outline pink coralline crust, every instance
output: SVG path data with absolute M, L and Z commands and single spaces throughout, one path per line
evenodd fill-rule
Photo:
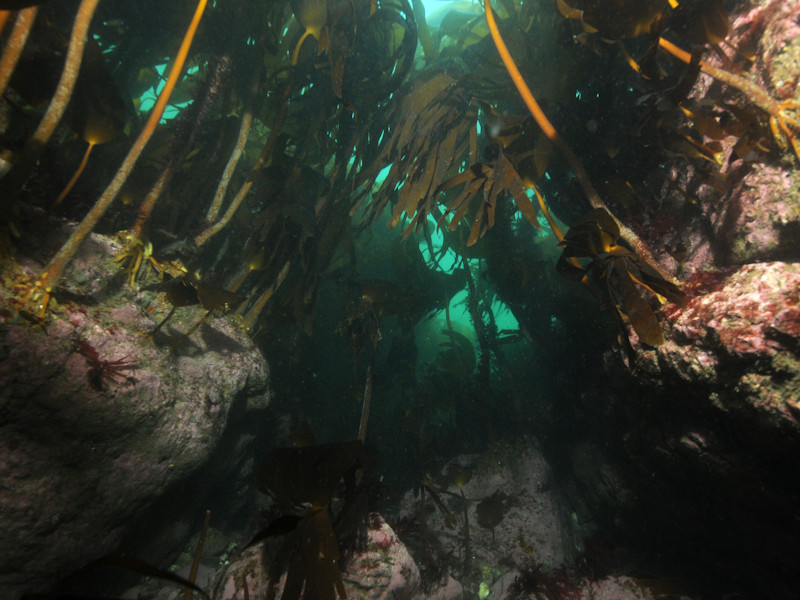
M 370 543 L 380 550 L 386 552 L 394 545 L 399 542 L 394 534 L 390 535 L 385 531 L 381 530 L 370 532 Z
M 750 262 L 772 258 L 783 258 L 796 255 L 800 252 L 800 241 L 792 234 L 800 230 L 800 208 L 797 191 L 792 189 L 795 184 L 794 176 L 777 166 L 765 165 L 754 165 L 727 197 L 722 213 L 722 224 L 718 231 L 730 239 L 730 260 L 735 263 Z
M 744 356 L 773 355 L 781 345 L 771 335 L 773 331 L 795 331 L 800 325 L 791 321 L 792 316 L 798 315 L 796 307 L 800 288 L 800 272 L 796 266 L 779 263 L 770 263 L 762 265 L 745 265 L 730 277 L 723 289 L 691 300 L 672 324 L 672 338 L 680 345 L 692 344 L 722 349 L 730 355 Z
M 800 340 L 800 309 L 796 306 L 789 306 L 775 315 L 770 328 L 772 332 Z
M 800 259 L 800 183 L 797 159 L 784 135 L 775 138 L 766 124 L 750 142 L 759 143 L 746 153 L 742 152 L 741 137 L 732 128 L 722 140 L 702 139 L 703 143 L 720 143 L 721 163 L 719 167 L 682 160 L 669 167 L 669 183 L 662 189 L 662 202 L 666 210 L 681 216 L 683 224 L 673 232 L 661 230 L 654 224 L 648 238 L 671 249 L 679 243 L 687 251 L 682 269 L 690 272 L 707 264 L 724 265 L 780 260 L 789 261 Z M 742 69 L 739 74 L 763 88 L 771 98 L 779 101 L 798 97 L 798 80 L 800 73 L 800 0 L 769 0 L 751 8 L 742 3 L 732 10 L 730 31 L 726 43 L 728 57 Z M 744 92 L 702 73 L 684 104 L 693 111 L 702 108 L 715 116 L 719 122 L 740 121 L 739 113 L 766 123 L 768 115 Z M 730 69 L 730 61 L 723 60 L 716 52 L 705 52 L 702 60 L 724 69 Z M 729 48 L 755 48 L 756 60 L 750 65 Z M 688 197 L 702 213 L 702 217 L 680 212 Z M 687 131 L 694 128 L 690 118 L 683 124 Z M 714 235 L 709 235 L 709 224 Z
M 356 556 L 348 565 L 343 578 L 345 582 L 349 599 L 366 598 L 373 600 L 409 600 L 422 598 L 420 573 L 414 561 L 389 525 L 376 513 L 371 513 L 370 518 L 369 541 L 365 552 Z
M 370 522 L 369 539 L 365 551 L 356 553 L 346 564 L 342 577 L 348 600 L 424 600 L 419 570 L 405 547 L 391 528 L 378 513 L 370 513 L 369 518 Z M 267 565 L 263 564 L 264 553 L 260 546 L 246 551 L 240 558 L 232 563 L 220 575 L 222 593 L 216 596 L 220 600 L 241 600 L 265 597 L 270 585 Z M 285 581 L 285 573 L 275 587 L 275 597 L 280 599 Z M 242 581 L 247 581 L 247 597 Z
M 784 73 L 782 62 L 786 61 L 787 49 L 800 38 L 800 4 L 795 0 L 771 0 L 745 13 L 734 21 L 732 29 L 746 33 L 751 30 L 762 29 L 761 40 L 761 51 L 756 62 L 756 69 L 765 74 L 766 83 L 779 99 L 792 99 L 796 93 L 800 71 Z

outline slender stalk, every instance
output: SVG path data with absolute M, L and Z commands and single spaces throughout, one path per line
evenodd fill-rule
M 88 29 L 95 11 L 99 0 L 82 0 L 77 12 L 70 39 L 67 55 L 58 86 L 45 114 L 36 130 L 26 146 L 34 146 L 41 149 L 48 142 L 65 111 L 70 100 L 81 65 Z
M 31 172 L 62 117 L 70 100 L 80 68 L 88 29 L 99 0 L 83 0 L 79 6 L 72 29 L 65 61 L 57 88 L 43 117 L 34 133 L 27 141 L 11 172 L 5 177 L 0 188 L 0 197 L 6 200 L 17 195 Z M 20 18 L 31 9 L 27 9 L 20 12 Z M 30 15 L 32 23 L 35 12 Z
M 248 99 L 248 106 L 243 114 L 237 139 L 219 182 L 214 198 L 206 216 L 206 223 L 212 223 L 216 220 L 220 210 L 232 176 L 242 155 L 252 125 L 254 100 L 257 95 L 262 71 L 260 63 L 256 61 Z
M 38 8 L 34 6 L 23 10 L 19 12 L 15 21 L 14 26 L 4 48 L 2 56 L 0 59 L 0 95 L 4 94 L 7 85 L 13 73 L 19 58 L 26 42 L 37 13 Z M 1 11 L 5 14 L 4 23 L 8 16 L 9 11 Z
M 766 90 L 751 80 L 742 76 L 725 70 L 701 60 L 698 65 L 702 71 L 713 78 L 743 92 L 760 108 L 771 115 L 777 115 L 781 109 L 781 102 L 772 98 Z M 671 42 L 661 37 L 658 42 L 661 47 L 683 62 L 689 64 L 691 60 L 691 54 L 680 48 Z
M 201 247 L 226 226 L 230 221 L 247 195 L 253 184 L 253 180 L 248 178 L 238 191 L 222 218 L 218 221 L 208 226 L 205 230 L 195 237 L 195 243 L 198 248 Z M 288 108 L 288 99 L 290 92 L 290 88 L 287 84 L 279 115 L 278 116 L 267 141 L 260 155 L 251 169 L 251 173 L 254 173 L 263 166 L 269 156 L 276 141 Z
M 487 24 L 492 38 L 504 65 L 527 108 L 545 135 L 559 150 L 567 161 L 583 190 L 592 208 L 603 208 L 614 218 L 620 230 L 620 237 L 626 241 L 629 245 L 657 271 L 661 271 L 645 243 L 629 228 L 617 219 L 604 203 L 595 189 L 587 172 L 578 157 L 560 136 L 539 105 L 522 76 L 499 32 L 489 0 L 485 0 L 484 5 Z M 666 274 L 662 273 L 663 277 L 667 278 Z
M 273 283 L 263 292 L 256 302 L 248 311 L 243 318 L 243 325 L 249 332 L 253 328 L 258 317 L 268 301 L 284 280 L 288 274 L 289 269 L 291 265 L 291 259 L 288 259 L 284 265 Z
M 35 286 L 44 294 L 40 307 L 41 314 L 45 313 L 52 289 L 61 277 L 66 266 L 81 244 L 112 203 L 155 130 L 167 105 L 170 96 L 182 72 L 186 57 L 206 6 L 208 0 L 199 0 L 194 16 L 187 30 L 164 87 L 159 96 L 147 122 L 132 146 L 114 178 L 89 212 L 79 224 L 40 276 Z M 88 3 L 96 4 L 98 0 L 84 0 L 81 6 Z
M 95 147 L 96 143 L 90 141 L 80 164 L 71 179 L 62 191 L 52 206 L 51 209 L 58 206 L 70 192 L 82 174 L 88 162 L 89 157 L 93 148 Z
M 372 376 L 374 357 L 374 350 L 370 359 L 367 365 L 367 371 L 365 381 L 361 418 L 360 422 L 358 438 L 361 442 L 365 442 L 367 425 L 369 416 L 371 402 L 372 388 Z
M 200 561 L 201 560 L 204 543 L 207 531 L 209 527 L 211 512 L 210 510 L 206 510 L 204 522 L 198 542 L 195 553 L 188 580 L 192 583 L 195 583 Z M 193 592 L 192 588 L 186 588 L 185 600 L 192 600 Z
M 131 230 L 131 236 L 133 240 L 142 240 L 144 229 L 157 201 L 191 148 L 203 123 L 207 117 L 223 86 L 227 74 L 230 70 L 231 62 L 228 57 L 222 57 L 217 63 L 207 81 L 202 98 L 197 100 L 190 110 L 190 121 L 185 121 L 178 126 L 176 137 L 178 141 L 178 147 L 174 147 L 167 164 L 141 204 L 134 224 Z
M 463 575 L 466 576 L 469 574 L 471 563 L 471 551 L 469 527 L 469 520 L 468 503 L 465 495 L 463 491 L 463 487 L 459 486 L 459 492 L 460 490 L 463 505 L 464 521 L 464 537 L 465 547 L 464 545 L 465 553 L 463 567 Z

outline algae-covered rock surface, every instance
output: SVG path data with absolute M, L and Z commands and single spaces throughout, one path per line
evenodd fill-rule
M 343 560 L 341 577 L 347 600 L 422 600 L 425 596 L 422 590 L 419 569 L 403 543 L 391 528 L 378 513 L 370 513 L 369 518 L 368 536 L 363 549 L 355 552 Z M 266 598 L 271 587 L 275 598 L 281 598 L 286 586 L 286 576 L 285 572 L 277 581 L 270 580 L 265 556 L 269 554 L 262 543 L 244 551 L 240 557 L 218 572 L 213 594 L 214 600 L 245 600 L 249 598 Z M 315 573 L 309 572 L 308 576 L 313 577 Z
M 92 234 L 70 268 L 47 320 L 34 324 L 14 312 L 13 285 L 38 267 L 35 260 L 19 256 L 18 272 L 4 274 L 0 320 L 0 534 L 0 595 L 11 599 L 25 592 L 47 589 L 56 579 L 113 550 L 124 537 L 151 536 L 136 519 L 168 492 L 207 468 L 218 476 L 241 468 L 248 455 L 240 449 L 224 457 L 225 467 L 214 466 L 220 446 L 236 424 L 255 417 L 268 405 L 268 368 L 258 349 L 226 318 L 209 318 L 189 339 L 181 340 L 181 333 L 204 314 L 199 308 L 185 308 L 163 335 L 148 335 L 169 309 L 155 292 L 133 292 L 123 281 L 112 258 L 118 246 L 109 238 Z M 203 490 L 193 489 L 193 498 L 201 497 Z
M 632 523 L 641 522 L 664 555 L 699 557 L 687 569 L 695 573 L 724 573 L 731 590 L 755 584 L 781 597 L 798 583 L 792 563 L 800 550 L 795 504 L 800 495 L 796 456 L 800 450 L 800 312 L 800 269 L 796 263 L 755 263 L 709 274 L 703 283 L 705 292 L 690 299 L 685 307 L 667 310 L 667 341 L 658 348 L 636 347 L 636 360 L 626 366 L 609 354 L 608 368 L 616 389 L 606 397 L 600 437 L 617 438 L 610 444 L 625 456 L 634 501 L 622 503 Z

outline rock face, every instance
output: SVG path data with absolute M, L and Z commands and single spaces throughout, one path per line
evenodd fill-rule
M 465 565 L 463 557 L 468 545 L 471 560 L 465 566 L 490 565 L 505 572 L 510 566 L 520 570 L 535 563 L 548 570 L 563 566 L 565 559 L 558 502 L 553 489 L 550 468 L 535 444 L 499 446 L 494 454 L 460 456 L 446 467 L 434 480 L 441 500 L 450 514 L 444 514 L 427 492 L 424 529 L 432 539 L 430 551 L 435 563 L 446 564 L 460 574 Z M 423 515 L 418 497 L 408 491 L 400 506 L 398 522 L 421 522 Z M 448 480 L 447 472 L 454 465 L 468 468 L 471 474 L 460 490 Z M 464 501 L 459 497 L 462 490 L 466 500 L 466 513 L 469 521 L 468 530 L 464 528 Z M 427 552 L 424 546 L 415 551 L 417 556 L 425 556 Z
M 670 169 L 671 175 L 661 194 L 664 209 L 650 225 L 647 235 L 653 235 L 654 247 L 681 248 L 682 279 L 703 268 L 769 261 L 792 261 L 800 257 L 800 175 L 798 160 L 788 138 L 775 121 L 777 136 L 768 128 L 758 135 L 762 141 L 755 145 L 739 129 L 727 127 L 713 138 L 701 134 L 705 129 L 688 119 L 687 124 L 706 143 L 718 148 L 717 164 L 681 160 Z M 760 2 L 742 3 L 730 14 L 730 32 L 726 41 L 732 47 L 757 47 L 755 63 L 746 70 L 746 78 L 762 87 L 774 101 L 783 102 L 797 97 L 800 62 L 800 2 L 796 0 L 765 0 Z M 761 119 L 767 116 L 749 95 L 702 73 L 682 106 L 695 110 L 703 107 L 716 123 L 729 123 L 748 118 Z M 708 52 L 702 59 L 722 69 L 729 68 L 716 53 Z
M 348 600 L 421 600 L 426 596 L 422 593 L 419 569 L 405 547 L 382 517 L 375 512 L 369 516 L 369 537 L 365 550 L 357 553 L 347 562 L 342 577 Z M 248 598 L 265 598 L 272 583 L 267 576 L 267 566 L 264 562 L 264 548 L 257 546 L 245 551 L 241 558 L 231 564 L 218 577 L 213 600 L 244 600 Z M 286 574 L 275 584 L 274 597 L 281 598 Z
M 567 514 L 560 497 L 567 491 L 556 484 L 552 472 L 536 442 L 530 440 L 507 446 L 499 444 L 484 455 L 462 455 L 450 462 L 439 475 L 433 474 L 439 498 L 456 521 L 454 527 L 426 493 L 427 525 L 408 526 L 412 522 L 419 522 L 422 513 L 420 502 L 409 492 L 401 502 L 397 525 L 409 530 L 403 541 L 409 544 L 418 560 L 438 576 L 428 592 L 428 598 L 463 598 L 474 597 L 513 600 L 543 598 L 615 598 L 619 600 L 641 600 L 653 597 L 643 585 L 626 577 L 589 572 L 573 558 L 588 531 L 573 513 Z M 622 484 L 607 467 L 584 478 L 586 485 L 595 495 L 602 485 L 610 488 L 609 493 L 618 494 Z M 466 466 L 471 474 L 461 488 L 466 498 L 469 534 L 464 526 L 464 504 L 456 485 L 444 483 L 454 471 L 462 475 Z M 425 551 L 424 538 L 431 539 L 430 549 Z M 462 580 L 460 584 L 447 574 L 454 574 Z M 620 498 L 598 499 L 620 503 Z M 469 551 L 469 561 L 463 560 Z
M 800 494 L 800 472 L 796 459 L 800 452 L 800 268 L 797 264 L 761 263 L 743 266 L 714 284 L 709 293 L 691 299 L 686 307 L 669 312 L 668 341 L 657 349 L 640 349 L 632 374 L 610 365 L 616 381 L 628 381 L 639 390 L 616 396 L 609 417 L 626 432 L 624 452 L 638 469 L 639 503 L 646 502 L 654 530 L 662 526 L 669 536 L 683 536 L 684 552 L 696 555 L 708 572 L 722 572 L 732 581 L 749 582 L 760 581 L 768 590 L 773 582 L 777 591 L 797 583 L 791 566 L 800 554 L 800 532 L 795 507 Z
M 203 468 L 221 477 L 238 471 L 247 457 L 232 437 L 232 426 L 254 418 L 268 403 L 268 368 L 259 351 L 224 318 L 212 318 L 172 351 L 169 347 L 179 334 L 149 340 L 148 334 L 168 310 L 154 293 L 134 293 L 113 274 L 119 269 L 111 262 L 116 245 L 107 238 L 93 235 L 84 245 L 57 294 L 60 304 L 42 327 L 15 318 L 9 301 L 12 291 L 3 287 L 0 331 L 0 539 L 0 596 L 13 599 L 21 593 L 48 589 L 58 577 L 66 575 L 88 562 L 114 550 L 125 536 L 145 538 L 150 534 L 136 518 Z M 203 312 L 188 307 L 172 327 L 185 331 Z M 229 452 L 224 461 L 212 460 L 224 443 Z M 23 270 L 35 271 L 37 266 L 21 260 Z M 191 489 L 192 499 L 202 496 L 204 489 Z
M 635 530 L 647 532 L 648 541 L 630 542 L 636 549 L 671 558 L 674 568 L 710 585 L 725 581 L 721 594 L 755 590 L 762 596 L 794 598 L 800 585 L 795 566 L 800 556 L 800 529 L 796 508 L 800 495 L 800 314 L 800 171 L 791 146 L 779 150 L 781 136 L 766 141 L 773 153 L 743 153 L 739 137 L 721 139 L 722 163 L 719 169 L 676 171 L 675 181 L 696 197 L 700 216 L 683 220 L 668 234 L 687 247 L 682 286 L 690 300 L 684 308 L 666 306 L 661 312 L 667 342 L 655 349 L 634 343 L 634 356 L 630 362 L 620 353 L 607 355 L 609 386 L 583 405 L 585 424 L 592 441 L 581 455 L 590 467 L 573 458 L 573 471 L 582 471 L 585 489 L 575 495 L 589 496 L 601 487 L 585 474 L 601 470 L 600 447 L 614 457 L 620 492 L 603 506 L 615 516 L 618 541 Z M 800 56 L 800 1 L 771 0 L 740 7 L 731 16 L 731 44 L 758 46 L 757 58 L 747 74 L 779 101 L 797 97 Z M 727 104 L 754 111 L 751 97 L 702 75 L 688 99 L 695 105 L 713 106 L 721 114 Z

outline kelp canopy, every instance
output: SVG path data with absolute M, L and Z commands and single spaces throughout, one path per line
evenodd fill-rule
M 320 281 L 331 274 L 359 277 L 354 249 L 384 215 L 405 234 L 429 246 L 428 270 L 445 251 L 486 262 L 489 285 L 513 310 L 527 339 L 537 340 L 535 319 L 528 315 L 537 293 L 529 287 L 549 266 L 530 253 L 530 240 L 546 220 L 560 241 L 563 236 L 554 217 L 582 228 L 562 242 L 571 270 L 648 344 L 663 339 L 652 311 L 657 293 L 680 303 L 682 296 L 672 281 L 686 249 L 659 246 L 659 231 L 645 227 L 667 209 L 658 199 L 668 163 L 691 161 L 711 170 L 718 159 L 708 124 L 716 124 L 720 135 L 740 135 L 742 155 L 791 155 L 797 125 L 791 104 L 780 103 L 733 72 L 747 68 L 746 53 L 732 52 L 730 72 L 708 65 L 699 56 L 726 36 L 725 4 L 700 0 L 606 3 L 574 0 L 499 0 L 495 9 L 499 32 L 525 81 L 559 133 L 552 132 L 525 109 L 492 40 L 481 7 L 455 3 L 437 29 L 427 26 L 422 3 L 405 0 L 193 1 L 61 0 L 47 3 L 1 3 L 4 47 L 0 68 L 4 97 L 2 216 L 3 261 L 10 263 L 23 232 L 20 206 L 33 206 L 82 223 L 43 271 L 18 282 L 18 307 L 27 315 L 44 317 L 66 264 L 91 229 L 120 236 L 119 264 L 131 286 L 192 272 L 239 299 L 242 322 L 256 338 L 290 322 L 300 331 L 312 332 Z M 742 90 L 753 102 L 752 108 L 718 107 L 719 117 L 686 101 L 686 93 L 701 70 Z M 591 224 L 590 209 L 617 236 L 624 256 L 596 249 L 582 255 L 575 246 Z M 474 299 L 473 320 L 492 322 L 484 301 Z M 498 333 L 477 333 L 485 351 Z M 440 232 L 445 237 L 438 251 L 431 239 Z M 591 265 L 580 265 L 578 256 L 592 257 Z M 472 293 L 477 274 L 466 274 Z

